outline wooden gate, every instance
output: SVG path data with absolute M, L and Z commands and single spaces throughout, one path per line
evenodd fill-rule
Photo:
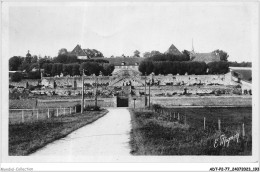
M 128 107 L 129 106 L 128 97 L 117 96 L 117 107 Z

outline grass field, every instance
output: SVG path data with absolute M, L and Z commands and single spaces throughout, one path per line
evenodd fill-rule
M 71 115 L 56 117 L 41 121 L 32 123 L 14 124 L 9 124 L 9 156 L 20 156 L 27 155 L 46 145 L 51 142 L 64 137 L 77 129 L 93 122 L 105 115 L 109 111 L 105 110 L 97 111 L 85 112 L 82 114 L 79 113 Z
M 162 104 L 162 105 L 170 107 L 171 106 L 252 106 L 252 97 L 250 96 L 207 96 L 199 97 L 185 96 L 181 96 L 179 97 L 152 97 L 151 99 L 151 103 L 154 104 Z
M 137 155 L 252 155 L 252 109 L 243 107 L 237 108 L 230 108 L 178 108 L 164 109 L 164 111 L 159 113 L 147 110 L 143 111 L 137 110 L 132 110 L 131 115 L 132 128 L 131 135 L 131 143 L 132 154 Z M 220 143 L 220 136 L 224 134 L 228 138 L 237 135 L 238 132 L 239 136 L 238 139 L 231 140 L 228 146 Z M 244 123 L 245 129 L 245 138 L 242 137 L 242 123 Z M 221 133 L 218 129 L 218 119 L 221 119 Z M 204 131 L 204 117 L 206 117 L 206 127 Z M 179 112 L 180 120 L 177 120 L 177 115 Z M 176 118 L 172 117 L 175 112 Z

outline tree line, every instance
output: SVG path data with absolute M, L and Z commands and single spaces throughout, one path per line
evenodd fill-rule
M 181 55 L 177 55 L 166 53 L 168 54 L 157 53 L 153 54 L 155 55 L 149 56 L 146 58 L 145 59 L 145 60 L 150 61 L 189 61 L 190 59 L 190 57 L 189 56 L 185 54 Z
M 154 75 L 158 75 L 160 74 L 165 75 L 170 74 L 175 75 L 179 74 L 180 75 L 184 75 L 186 74 L 191 75 L 195 74 L 195 75 L 216 74 L 224 74 L 228 72 L 229 70 L 229 66 L 228 62 L 223 61 L 215 62 L 211 62 L 207 64 L 205 62 L 189 61 L 154 61 L 146 60 L 141 62 L 139 66 L 139 70 L 142 74 L 143 75 L 149 75 L 152 73 L 156 74 Z
M 63 74 L 65 76 L 73 76 L 80 75 L 83 68 L 85 69 L 85 75 L 90 75 L 94 74 L 98 75 L 101 74 L 106 76 L 111 75 L 114 69 L 114 65 L 110 64 L 108 60 L 102 59 L 92 59 L 80 60 L 75 56 L 70 55 L 66 54 L 60 54 L 56 57 L 53 58 L 49 57 L 43 57 L 32 56 L 29 53 L 25 56 L 27 57 L 15 56 L 9 59 L 9 71 L 21 71 L 16 73 L 11 76 L 11 80 L 19 82 L 22 78 L 35 79 L 41 79 L 41 74 L 40 69 L 44 69 L 44 76 L 54 76 Z
M 239 63 L 235 61 L 236 62 L 228 62 L 229 64 L 229 66 L 234 67 L 252 67 L 252 62 L 241 62 Z
M 64 77 L 65 76 L 73 76 L 82 75 L 83 68 L 84 70 L 84 74 L 88 76 L 95 74 L 96 75 L 102 75 L 107 76 L 111 75 L 114 69 L 114 65 L 111 64 L 94 62 L 90 61 L 91 62 L 85 62 L 80 64 L 76 63 L 71 64 L 53 63 L 45 63 L 43 66 L 44 71 L 44 76 L 61 76 L 62 73 Z

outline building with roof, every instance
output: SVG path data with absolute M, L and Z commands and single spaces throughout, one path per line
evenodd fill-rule
M 165 53 L 166 54 L 179 55 L 184 55 L 172 44 L 169 48 Z
M 114 72 L 113 70 L 113 74 L 115 74 L 119 72 L 119 71 L 126 70 L 131 70 L 135 71 L 139 73 L 138 67 L 140 63 L 143 59 L 139 57 L 117 57 L 115 58 L 106 58 L 107 61 L 109 61 L 109 63 L 114 65 L 115 67 Z
M 211 62 L 220 61 L 220 57 L 218 53 L 213 52 L 207 53 L 196 53 L 193 51 L 191 51 L 190 54 L 190 59 L 191 61 L 195 61 L 209 63 Z
M 70 52 L 69 53 L 70 55 L 74 55 L 77 56 L 78 59 L 89 59 L 95 57 L 95 58 L 99 57 L 103 57 L 103 54 L 100 52 L 94 49 L 82 49 L 80 45 L 76 45 L 76 47 Z

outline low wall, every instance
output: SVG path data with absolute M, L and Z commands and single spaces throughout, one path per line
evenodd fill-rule
M 17 87 L 22 87 L 26 88 L 26 84 L 28 83 L 28 85 L 36 86 L 40 84 L 41 84 L 41 80 L 35 79 L 24 79 L 19 82 L 11 82 L 10 80 L 9 85 L 11 85 Z
M 231 77 L 230 73 L 228 73 L 224 75 L 164 75 L 166 76 L 162 75 L 153 76 L 153 77 L 155 84 L 164 85 L 185 85 L 202 84 L 209 85 L 207 84 L 212 84 L 229 85 L 233 82 L 231 82 Z M 82 85 L 82 77 L 43 77 L 42 80 L 41 84 L 47 87 L 54 88 L 54 83 L 55 81 L 57 87 L 62 87 L 66 86 L 75 87 L 81 87 Z M 109 85 L 118 78 L 118 76 L 98 76 L 98 83 L 100 84 Z M 126 76 L 127 77 L 121 77 L 125 80 L 129 79 L 128 80 L 134 83 L 138 81 L 137 85 L 141 83 L 144 85 L 145 81 L 145 77 L 147 82 L 152 77 L 150 76 L 137 76 L 133 79 L 131 79 Z M 91 85 L 95 83 L 95 77 L 91 76 L 85 76 L 84 79 L 84 83 L 87 84 L 91 84 Z M 128 81 L 126 81 L 122 82 L 121 83 L 121 80 L 117 82 L 120 82 L 118 86 L 123 85 L 121 84 Z

